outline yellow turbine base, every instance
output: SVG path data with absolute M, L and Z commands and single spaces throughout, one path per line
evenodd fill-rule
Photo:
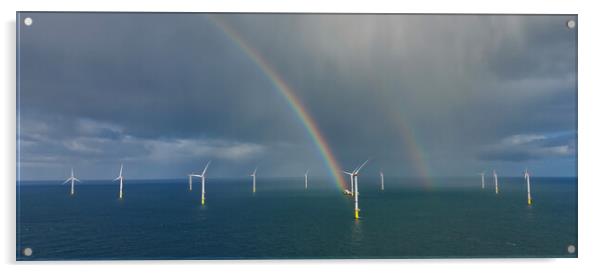
M 359 210 L 355 210 L 355 219 L 359 219 Z
M 528 205 L 531 205 L 532 203 L 532 199 L 528 199 Z
M 203 197 L 202 199 L 202 205 L 206 204 L 205 203 L 205 199 Z

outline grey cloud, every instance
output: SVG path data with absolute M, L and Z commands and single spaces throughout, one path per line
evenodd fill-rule
M 351 166 L 368 157 L 376 158 L 366 171 L 371 172 L 382 167 L 398 175 L 421 175 L 414 166 L 427 165 L 433 175 L 449 174 L 458 175 L 498 160 L 506 162 L 537 160 L 544 164 L 557 166 L 566 145 L 572 157 L 577 137 L 572 133 L 563 138 L 551 137 L 535 146 L 532 141 L 527 152 L 501 142 L 505 137 L 515 135 L 549 135 L 576 131 L 576 33 L 563 26 L 570 16 L 377 15 L 263 14 L 214 14 L 212 18 L 226 22 L 251 48 L 256 49 L 290 87 L 313 118 L 342 165 Z M 21 43 L 21 85 L 20 108 L 24 162 L 35 162 L 34 158 L 46 158 L 45 162 L 88 160 L 92 158 L 106 160 L 107 168 L 118 158 L 128 158 L 135 174 L 143 174 L 143 164 L 154 165 L 153 175 L 172 176 L 187 172 L 201 161 L 217 158 L 223 162 L 215 165 L 217 174 L 240 173 L 257 164 L 271 167 L 263 170 L 269 175 L 285 175 L 311 168 L 323 176 L 327 172 L 320 155 L 300 120 L 252 59 L 205 14 L 35 14 L 40 26 L 23 32 Z M 415 162 L 414 153 L 421 153 L 426 162 Z M 575 172 L 572 164 L 563 170 L 568 174 Z M 90 167 L 89 173 L 100 176 Z

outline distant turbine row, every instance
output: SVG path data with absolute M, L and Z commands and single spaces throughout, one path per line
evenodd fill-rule
M 369 158 L 359 166 L 350 172 L 342 171 L 350 176 L 350 189 L 345 189 L 343 194 L 354 197 L 354 211 L 355 219 L 359 219 L 359 201 L 358 197 L 359 193 L 358 188 L 358 178 L 360 170 L 369 162 Z M 188 175 L 189 191 L 192 191 L 192 178 L 197 177 L 201 179 L 201 204 L 205 205 L 205 186 L 206 174 L 211 161 L 209 161 L 205 166 L 201 174 L 192 173 Z M 123 199 L 124 193 L 123 188 L 124 184 L 123 169 L 123 163 L 120 166 L 119 175 L 112 181 L 119 181 L 119 199 Z M 70 194 L 73 195 L 75 194 L 74 184 L 81 181 L 75 177 L 74 172 L 72 167 L 71 172 L 71 176 L 62 184 L 71 183 L 71 189 Z M 252 178 L 252 192 L 256 193 L 256 180 L 257 166 L 250 175 Z M 305 189 L 308 190 L 308 179 L 309 169 L 307 169 L 304 175 Z M 380 174 L 381 190 L 384 190 L 384 175 L 381 169 Z
M 62 183 L 63 184 L 70 182 L 70 195 L 74 195 L 75 191 L 74 186 L 75 182 L 80 182 L 81 184 L 81 181 L 75 177 L 73 168 L 71 168 L 71 174 L 69 178 Z M 118 199 L 123 199 L 123 165 L 122 163 L 120 168 L 119 175 L 119 176 L 112 181 L 116 181 L 119 180 L 120 184 L 120 188 L 118 197 L 120 198 Z
M 533 201 L 531 195 L 530 178 L 530 174 L 526 168 L 523 174 L 525 181 L 527 185 L 527 201 L 528 205 L 532 205 Z M 495 193 L 499 195 L 499 188 L 497 172 L 494 169 L 492 172 L 494 180 L 495 189 Z M 482 172 L 478 174 L 482 175 L 481 176 L 481 185 L 482 189 L 485 189 L 485 172 Z
M 370 159 L 368 159 L 352 171 L 340 170 L 344 173 L 350 175 L 350 189 L 345 189 L 344 194 L 354 197 L 354 213 L 355 219 L 359 219 L 359 201 L 358 178 L 361 169 L 368 163 Z M 201 204 L 205 205 L 205 186 L 206 174 L 211 161 L 209 161 L 205 166 L 201 174 L 192 173 L 188 175 L 189 181 L 189 191 L 192 191 L 192 178 L 197 177 L 201 179 Z M 121 164 L 118 176 L 112 181 L 119 181 L 119 199 L 123 199 L 123 187 L 124 183 L 123 170 L 123 164 Z M 75 192 L 74 186 L 76 182 L 82 182 L 74 176 L 74 172 L 72 167 L 70 177 L 62 183 L 65 184 L 70 182 L 70 194 L 74 196 Z M 530 178 L 530 173 L 525 169 L 524 176 L 527 186 L 527 200 L 529 206 L 533 203 L 531 195 Z M 256 193 L 256 180 L 257 166 L 250 175 L 252 178 L 252 192 Z M 495 193 L 499 194 L 498 176 L 495 170 L 492 171 L 495 188 Z M 381 168 L 380 173 L 381 191 L 384 191 L 384 175 Z M 309 170 L 308 168 L 304 175 L 305 188 L 307 191 L 308 185 L 308 176 Z M 482 189 L 485 189 L 485 172 L 481 172 L 481 185 Z
M 351 191 L 347 189 L 343 193 L 355 197 L 354 202 L 355 203 L 354 210 L 355 219 L 359 219 L 359 201 L 358 197 L 359 193 L 358 188 L 358 178 L 360 170 L 369 162 L 369 159 L 364 162 L 358 167 L 351 172 L 342 171 L 350 176 L 351 183 L 350 185 Z M 197 177 L 201 178 L 202 187 L 201 194 L 202 192 L 201 203 L 203 206 L 205 203 L 205 188 L 204 184 L 205 180 L 205 175 L 210 162 L 205 166 L 205 167 L 201 175 L 193 174 L 188 174 L 189 180 L 189 190 L 192 190 L 192 177 Z M 249 176 L 252 177 L 252 192 L 256 194 L 256 190 L 257 166 Z M 305 189 L 307 190 L 308 186 L 308 178 L 309 170 L 308 168 L 304 174 Z M 380 173 L 381 183 L 381 190 L 384 190 L 384 175 L 381 169 Z

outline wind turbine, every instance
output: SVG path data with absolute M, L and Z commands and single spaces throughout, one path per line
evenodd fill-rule
M 251 178 L 252 176 L 253 178 L 253 193 L 257 192 L 256 191 L 256 176 L 257 166 L 251 175 L 250 173 Z
M 71 175 L 67 180 L 62 183 L 63 185 L 69 182 L 71 182 L 71 186 L 70 195 L 74 195 L 74 184 L 77 180 L 77 182 L 81 182 L 80 180 L 74 177 L 74 172 L 72 167 L 71 169 Z
M 353 175 L 355 187 L 354 185 L 355 193 L 354 192 L 355 201 L 355 219 L 359 219 L 359 214 L 358 195 L 359 195 L 358 188 L 358 178 L 359 172 L 365 165 L 369 160 L 369 159 L 364 162 L 364 163 L 354 170 Z
M 381 191 L 384 191 L 384 175 L 382 169 L 380 170 L 381 186 Z
M 193 174 L 191 176 L 197 177 L 201 178 L 201 185 L 202 183 L 201 189 L 201 193 L 202 195 L 201 202 L 203 206 L 205 202 L 205 180 L 206 176 L 205 176 L 207 169 L 211 162 L 210 160 L 206 165 L 201 175 Z
M 498 194 L 499 194 L 498 178 L 497 174 L 495 170 L 493 170 L 493 174 L 495 183 L 495 193 Z
M 305 176 L 305 190 L 307 190 L 308 186 L 308 175 L 309 169 L 307 169 L 304 176 Z
M 481 177 L 482 187 L 483 190 L 485 188 L 484 179 L 485 173 L 484 171 L 480 173 Z
M 525 169 L 524 176 L 526 180 L 527 186 L 528 204 L 529 205 L 533 204 L 532 203 L 531 193 L 530 186 L 530 174 L 527 169 Z
M 118 177 L 113 180 L 114 181 L 120 180 L 119 181 L 120 184 L 119 199 L 121 199 L 123 198 L 123 178 L 122 174 L 123 168 L 123 164 L 121 164 L 119 175 Z

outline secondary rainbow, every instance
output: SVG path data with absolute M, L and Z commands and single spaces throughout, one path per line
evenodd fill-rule
M 398 107 L 383 107 L 384 110 L 387 111 L 392 120 L 399 130 L 399 134 L 401 135 L 401 141 L 406 149 L 404 151 L 415 174 L 425 188 L 430 189 L 433 187 L 433 182 L 430 178 L 430 174 L 429 167 L 425 159 L 424 154 L 412 128 L 406 120 L 402 111 L 403 107 L 401 105 Z M 382 90 L 385 88 L 389 88 L 389 86 L 381 86 L 387 83 L 383 80 L 380 81 L 378 94 L 383 94 Z
M 239 46 L 242 50 L 264 73 L 274 86 L 277 91 L 284 97 L 304 126 L 320 152 L 324 161 L 338 185 L 341 190 L 346 188 L 344 180 L 340 172 L 341 168 L 338 163 L 326 140 L 320 131 L 318 125 L 305 108 L 302 103 L 293 90 L 271 66 L 263 56 L 258 51 L 253 48 L 233 29 L 225 22 L 215 16 L 210 15 L 206 16 L 232 40 L 235 44 Z

